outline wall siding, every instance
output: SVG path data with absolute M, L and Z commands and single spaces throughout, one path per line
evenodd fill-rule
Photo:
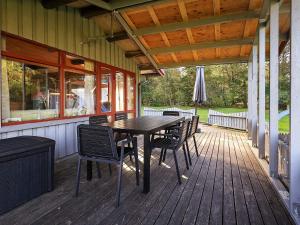
M 0 20 L 1 30 L 44 44 L 72 53 L 105 63 L 136 73 L 136 82 L 138 86 L 139 78 L 139 74 L 136 63 L 133 59 L 127 59 L 123 50 L 118 47 L 115 43 L 109 43 L 104 38 L 87 44 L 81 44 L 87 37 L 98 36 L 103 36 L 104 32 L 98 28 L 95 22 L 91 19 L 89 20 L 81 17 L 79 11 L 76 9 L 63 6 L 56 9 L 48 10 L 44 9 L 38 0 L 0 0 L 0 4 L 1 16 Z M 58 159 L 77 152 L 77 148 L 76 129 L 77 125 L 88 122 L 88 118 L 71 120 L 72 122 L 65 121 L 48 123 L 44 122 L 6 127 L 2 127 L 0 122 L 0 139 L 25 135 L 36 135 L 50 138 L 56 140 L 56 146 L 55 157 Z M 1 79 L 1 62 L 0 64 L 0 81 Z M 0 99 L 0 107 L 1 105 L 1 97 Z
M 128 70 L 137 74 L 138 74 L 137 65 L 133 59 L 125 59 L 125 54 L 123 50 L 118 47 L 115 43 L 110 43 L 102 39 L 85 44 L 81 44 L 87 37 L 100 36 L 105 34 L 96 24 L 93 19 L 85 19 L 80 16 L 79 10 L 64 6 L 55 9 L 47 10 L 43 8 L 39 0 L 0 0 L 2 5 L 2 30 L 19 36 L 45 44 L 53 47 L 79 55 Z

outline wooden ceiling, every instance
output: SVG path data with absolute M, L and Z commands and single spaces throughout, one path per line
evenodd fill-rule
M 159 68 L 164 68 L 194 65 L 201 65 L 240 62 L 247 62 L 251 52 L 252 45 L 257 37 L 257 30 L 259 22 L 268 18 L 268 13 L 265 9 L 266 2 L 263 0 L 168 0 L 149 1 L 141 4 L 130 7 L 126 7 L 118 10 L 123 18 L 129 26 L 132 32 L 144 46 Z M 95 9 L 95 2 L 104 2 L 104 1 L 89 0 L 85 1 L 70 1 L 69 6 L 81 9 L 82 15 L 89 18 L 93 17 L 97 23 L 107 34 L 114 33 L 124 34 L 124 29 L 115 19 L 111 20 L 111 14 L 106 14 L 105 10 L 98 8 L 98 14 Z M 127 52 L 126 57 L 135 57 L 138 64 L 141 64 L 141 68 L 146 67 L 151 62 L 144 55 L 134 41 L 125 37 L 115 42 Z M 285 44 L 288 39 L 290 26 L 289 12 L 290 4 L 289 0 L 285 0 L 281 5 L 280 14 L 280 41 Z M 268 40 L 267 42 L 266 53 L 268 59 L 269 51 Z M 87 13 L 89 7 L 95 10 Z M 117 0 L 105 1 L 105 2 L 110 3 Z M 269 31 L 267 27 L 267 41 Z

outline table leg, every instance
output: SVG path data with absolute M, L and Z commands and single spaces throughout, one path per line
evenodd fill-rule
M 88 160 L 87 161 L 87 178 L 85 178 L 89 181 L 92 180 L 92 161 Z
M 150 157 L 151 153 L 150 142 L 150 134 L 145 134 L 144 137 L 144 179 L 143 177 L 144 181 L 143 192 L 146 193 L 148 193 L 150 190 Z

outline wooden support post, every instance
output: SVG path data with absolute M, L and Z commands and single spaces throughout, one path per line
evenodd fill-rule
M 248 132 L 248 139 L 251 139 L 252 133 L 252 114 L 253 109 L 252 100 L 252 63 L 250 60 L 248 63 L 248 109 L 247 118 L 248 122 L 247 126 Z
M 279 50 L 279 11 L 280 3 L 276 1 L 272 1 L 270 8 L 270 104 L 269 109 L 270 107 L 269 138 L 269 160 L 270 174 L 273 178 L 278 176 L 278 95 L 279 89 L 278 84 L 279 62 L 278 54 Z
M 259 96 L 258 100 L 259 99 L 258 126 L 258 137 L 259 157 L 261 158 L 265 158 L 265 38 L 266 28 L 265 23 L 261 23 L 259 26 Z
M 290 211 L 299 224 L 300 220 L 300 190 L 299 186 L 300 182 L 300 165 L 299 161 L 300 157 L 300 140 L 299 136 L 300 126 L 300 103 L 299 105 L 300 93 L 299 89 L 300 87 L 300 75 L 299 77 L 300 69 L 300 26 L 299 28 L 300 20 L 300 0 L 291 0 L 291 38 L 290 36 L 291 43 L 291 51 L 290 55 L 291 59 L 291 70 L 290 111 L 290 140 L 289 144 L 290 156 L 290 196 Z
M 254 147 L 257 147 L 257 132 L 258 112 L 258 106 L 257 102 L 258 94 L 258 86 L 257 88 L 258 82 L 258 49 L 257 45 L 253 45 L 252 52 L 252 143 Z

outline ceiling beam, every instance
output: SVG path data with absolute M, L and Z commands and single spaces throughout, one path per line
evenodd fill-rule
M 153 58 L 148 52 L 147 49 L 146 49 L 138 38 L 138 37 L 135 36 L 132 31 L 125 19 L 122 17 L 118 11 L 115 11 L 114 14 L 116 18 L 123 27 L 127 33 L 128 33 L 130 37 L 137 45 L 145 55 L 156 70 L 160 73 L 161 73 L 157 64 Z
M 212 25 L 220 23 L 230 22 L 238 20 L 240 20 L 258 18 L 259 16 L 259 12 L 255 11 L 248 11 L 246 12 L 242 12 L 217 16 L 213 16 L 204 18 L 187 21 L 173 23 L 165 24 L 158 26 L 147 27 L 134 30 L 134 33 L 139 36 L 164 32 L 179 30 L 207 25 Z
M 129 36 L 127 32 L 123 31 L 115 33 L 114 32 L 113 36 L 109 36 L 105 39 L 109 42 L 113 42 L 123 40 L 129 39 Z
M 159 67 L 164 69 L 169 68 L 174 68 L 190 66 L 194 66 L 209 65 L 229 64 L 238 63 L 244 63 L 248 62 L 248 57 L 240 57 L 238 58 L 222 58 L 211 60 L 190 61 L 183 62 L 177 63 L 160 64 Z
M 44 8 L 49 9 L 53 9 L 58 7 L 61 6 L 74 2 L 78 1 L 76 0 L 41 0 L 41 3 Z
M 90 5 L 92 6 L 88 6 L 80 9 L 80 12 L 81 16 L 89 19 L 90 18 L 101 15 L 112 12 L 105 9 L 97 7 L 98 6 Z
M 141 50 L 137 50 L 135 51 L 129 51 L 125 52 L 125 57 L 128 58 L 136 57 L 145 56 L 145 55 Z
M 109 11 L 112 11 L 113 9 L 111 5 L 111 3 L 108 3 L 102 0 L 84 0 L 87 2 L 93 5 Z
M 139 64 L 138 67 L 139 70 L 155 70 L 155 67 L 153 65 L 149 64 Z
M 209 42 L 198 43 L 189 45 L 182 45 L 169 47 L 159 48 L 153 48 L 148 50 L 149 53 L 152 54 L 166 53 L 173 52 L 190 51 L 198 49 L 218 48 L 231 46 L 242 45 L 249 45 L 253 43 L 253 38 L 246 38 L 244 39 L 224 40 L 215 41 Z

